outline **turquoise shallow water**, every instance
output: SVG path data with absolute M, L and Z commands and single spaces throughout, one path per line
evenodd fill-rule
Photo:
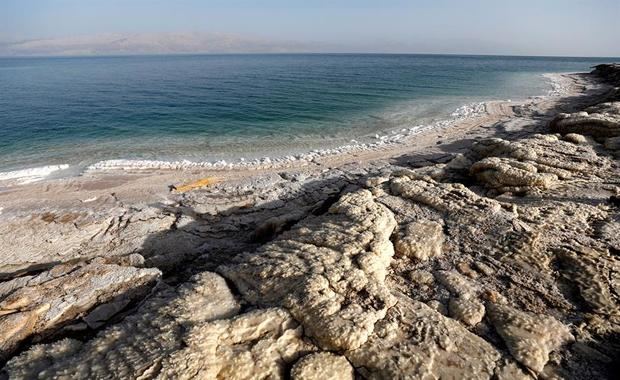
M 541 73 L 589 71 L 591 66 L 610 59 L 410 55 L 223 55 L 72 58 L 0 58 L 0 172 L 53 164 L 68 164 L 75 167 L 83 167 L 107 159 L 193 160 L 197 161 L 274 156 L 348 143 L 352 139 L 363 139 L 388 129 L 405 128 L 446 118 L 459 106 L 474 102 L 497 99 L 517 99 L 546 94 L 551 87 Z

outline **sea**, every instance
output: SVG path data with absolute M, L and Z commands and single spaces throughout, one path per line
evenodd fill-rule
M 369 146 L 401 131 L 412 132 L 435 125 L 445 126 L 450 119 L 474 116 L 485 102 L 496 100 L 519 100 L 552 94 L 554 84 L 543 74 L 590 71 L 593 65 L 611 61 L 604 58 L 367 54 L 284 54 L 238 55 L 204 55 L 0 58 L 0 180 L 36 181 L 44 178 L 79 175 L 91 169 L 211 166 L 229 166 L 283 159 L 301 159 L 305 154 L 350 146 Z

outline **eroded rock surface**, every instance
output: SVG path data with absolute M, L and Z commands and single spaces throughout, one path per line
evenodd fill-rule
M 574 133 L 591 136 L 598 138 L 616 137 L 620 136 L 620 102 L 609 102 L 605 103 L 601 103 L 574 114 L 560 114 L 552 121 L 550 126 L 552 130 L 563 134 Z
M 93 338 L 85 342 L 73 339 L 66 339 L 50 344 L 36 345 L 8 362 L 5 369 L 11 379 L 39 379 L 54 378 L 66 379 L 121 378 L 153 378 L 159 375 L 164 360 L 174 353 L 184 348 L 184 331 L 199 323 L 204 323 L 215 320 L 230 318 L 238 313 L 239 305 L 221 276 L 208 272 L 204 272 L 193 277 L 186 283 L 176 288 L 163 285 L 161 290 L 147 300 L 136 311 L 121 322 L 101 331 Z
M 24 279 L 19 279 L 3 284 L 4 294 L 0 300 L 0 355 L 5 358 L 24 340 L 34 335 L 45 336 L 65 325 L 76 321 L 82 316 L 88 321 L 88 313 L 98 305 L 103 305 L 122 295 L 128 301 L 133 297 L 140 296 L 148 292 L 146 288 L 152 286 L 162 273 L 156 269 L 144 269 L 106 264 L 100 264 L 95 262 L 77 268 L 65 265 L 56 267 L 49 271 Z M 95 309 L 95 315 L 107 315 L 100 310 Z
M 397 305 L 392 308 L 384 319 L 378 322 L 374 332 L 368 341 L 358 349 L 345 353 L 355 367 L 359 367 L 362 375 L 369 378 L 392 379 L 411 378 L 415 379 L 436 378 L 452 378 L 489 379 L 493 377 L 501 355 L 492 345 L 468 331 L 457 322 L 442 315 L 420 302 L 399 299 Z
M 424 261 L 431 257 L 440 256 L 444 239 L 443 234 L 443 228 L 439 223 L 432 221 L 421 221 L 411 223 L 406 226 L 402 232 L 397 235 L 395 242 L 395 249 L 397 254 L 408 256 L 420 261 Z
M 541 372 L 549 359 L 549 353 L 574 339 L 568 328 L 553 317 L 523 312 L 507 306 L 497 305 L 492 305 L 489 309 L 490 318 L 493 324 L 506 343 L 512 355 L 519 361 L 537 373 Z
M 285 233 L 275 241 L 260 248 L 257 252 L 244 255 L 236 260 L 238 264 L 218 269 L 232 281 L 247 300 L 262 306 L 282 305 L 288 308 L 296 319 L 302 323 L 308 335 L 314 338 L 324 349 L 337 350 L 355 349 L 364 343 L 372 331 L 375 324 L 395 302 L 384 282 L 393 252 L 393 246 L 389 239 L 396 224 L 391 212 L 384 206 L 376 203 L 368 190 L 362 190 L 344 195 L 325 215 L 307 220 Z
M 163 361 L 161 373 L 158 377 L 162 379 L 272 379 L 283 379 L 287 377 L 287 366 L 302 355 L 315 350 L 314 346 L 304 339 L 303 329 L 290 315 L 287 311 L 280 309 L 266 309 L 243 314 L 230 319 L 195 325 L 183 339 L 187 347 L 175 353 Z
M 320 353 L 310 354 L 305 356 L 295 363 L 291 372 L 291 378 L 294 380 L 316 380 L 320 379 L 333 380 L 354 380 L 354 369 L 345 357 L 327 352 Z

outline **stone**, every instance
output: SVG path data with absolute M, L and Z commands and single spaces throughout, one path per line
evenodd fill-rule
M 611 137 L 604 140 L 604 147 L 609 150 L 620 150 L 620 137 Z
M 581 112 L 570 114 L 560 114 L 550 122 L 550 126 L 551 130 L 562 134 L 575 133 L 592 136 L 596 138 L 615 137 L 620 136 L 620 102 L 606 102 L 587 108 L 585 112 Z
M 102 330 L 94 337 L 84 342 L 72 339 L 64 339 L 48 344 L 37 344 L 10 360 L 4 368 L 9 378 L 24 379 L 45 378 L 73 379 L 154 377 L 161 371 L 163 360 L 177 351 L 184 349 L 183 332 L 195 324 L 203 324 L 211 321 L 230 318 L 238 313 L 240 306 L 221 276 L 211 272 L 204 272 L 195 276 L 175 289 L 165 285 L 139 307 L 135 313 L 125 318 L 120 322 Z
M 1 335 L 0 356 L 5 358 L 25 339 L 36 334 L 44 336 L 83 317 L 92 322 L 86 315 L 97 306 L 112 301 L 119 301 L 118 296 L 125 300 L 130 300 L 145 294 L 162 275 L 158 269 L 144 269 L 108 264 L 91 263 L 75 267 L 64 265 L 30 278 L 25 283 L 16 280 L 21 284 L 0 300 L 0 327 Z M 109 318 L 119 308 L 113 308 L 111 313 L 108 309 L 105 313 L 100 309 L 96 312 L 100 318 Z
M 291 371 L 291 376 L 292 380 L 352 380 L 355 378 L 353 368 L 345 357 L 327 352 L 321 352 L 307 355 L 303 357 L 295 363 Z
M 491 322 L 506 344 L 510 352 L 515 359 L 537 373 L 541 372 L 548 361 L 551 352 L 558 349 L 563 345 L 575 339 L 568 328 L 551 316 L 539 315 L 518 310 L 506 305 L 491 304 L 487 309 Z
M 575 133 L 569 133 L 564 136 L 563 137 L 564 140 L 578 145 L 585 144 L 589 141 L 587 139 L 585 136 Z
M 283 234 L 277 239 L 261 247 L 257 252 L 239 256 L 233 265 L 222 266 L 217 270 L 234 283 L 245 299 L 261 307 L 284 306 L 303 326 L 306 334 L 313 338 L 322 349 L 337 350 L 354 349 L 364 343 L 372 331 L 376 322 L 382 318 L 395 301 L 385 284 L 385 278 L 394 252 L 390 237 L 396 225 L 393 215 L 386 207 L 375 202 L 371 193 L 367 189 L 346 194 L 323 215 L 308 219 Z
M 396 305 L 390 309 L 385 318 L 378 322 L 374 332 L 365 344 L 359 348 L 345 353 L 350 362 L 358 369 L 364 378 L 399 379 L 405 378 L 418 379 L 435 378 L 474 379 L 491 379 L 501 355 L 494 347 L 483 339 L 470 332 L 459 323 L 444 316 L 422 303 L 401 297 Z
M 587 304 L 593 312 L 613 316 L 620 316 L 620 308 L 618 303 L 618 299 L 614 294 L 614 280 L 616 280 L 616 286 L 620 287 L 620 262 L 616 260 L 609 254 L 586 247 L 574 246 L 570 248 L 565 247 L 559 250 L 559 256 L 561 265 L 561 272 L 566 279 L 576 285 L 582 298 Z
M 163 361 L 159 379 L 247 379 L 260 378 L 283 379 L 288 376 L 287 365 L 296 361 L 299 357 L 315 350 L 314 346 L 304 340 L 302 327 L 284 309 L 275 309 L 258 310 L 239 315 L 233 318 L 194 325 L 184 339 L 186 348 L 178 351 Z
M 468 327 L 472 327 L 481 322 L 485 314 L 485 308 L 483 303 L 475 299 L 451 298 L 449 304 L 449 311 L 451 316 L 463 323 Z
M 430 284 L 434 282 L 434 277 L 432 273 L 427 271 L 421 270 L 415 270 L 411 272 L 410 271 L 409 278 L 414 284 L 421 285 L 426 285 Z
M 490 157 L 477 162 L 470 169 L 471 174 L 488 187 L 496 189 L 502 192 L 513 191 L 521 191 L 530 188 L 548 189 L 555 185 L 558 180 L 558 176 L 552 173 L 539 173 L 538 169 L 535 165 L 508 158 Z
M 419 221 L 408 224 L 401 233 L 397 234 L 394 244 L 395 252 L 399 255 L 408 257 L 418 261 L 424 261 L 430 258 L 440 256 L 442 251 L 442 247 L 444 240 L 442 225 L 434 221 Z

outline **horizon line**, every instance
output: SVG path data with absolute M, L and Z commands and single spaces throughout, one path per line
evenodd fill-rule
M 467 57 L 502 57 L 525 58 L 549 58 L 608 59 L 620 60 L 620 56 L 608 56 L 552 55 L 504 54 L 483 54 L 461 53 L 428 53 L 418 52 L 414 53 L 410 52 L 339 52 L 301 51 L 299 52 L 177 52 L 173 53 L 167 52 L 158 53 L 94 54 L 66 55 L 61 54 L 37 55 L 0 55 L 0 59 L 7 59 L 13 58 L 17 59 L 32 58 L 113 58 L 136 57 L 186 56 L 211 56 L 258 55 L 391 55 L 444 56 Z

